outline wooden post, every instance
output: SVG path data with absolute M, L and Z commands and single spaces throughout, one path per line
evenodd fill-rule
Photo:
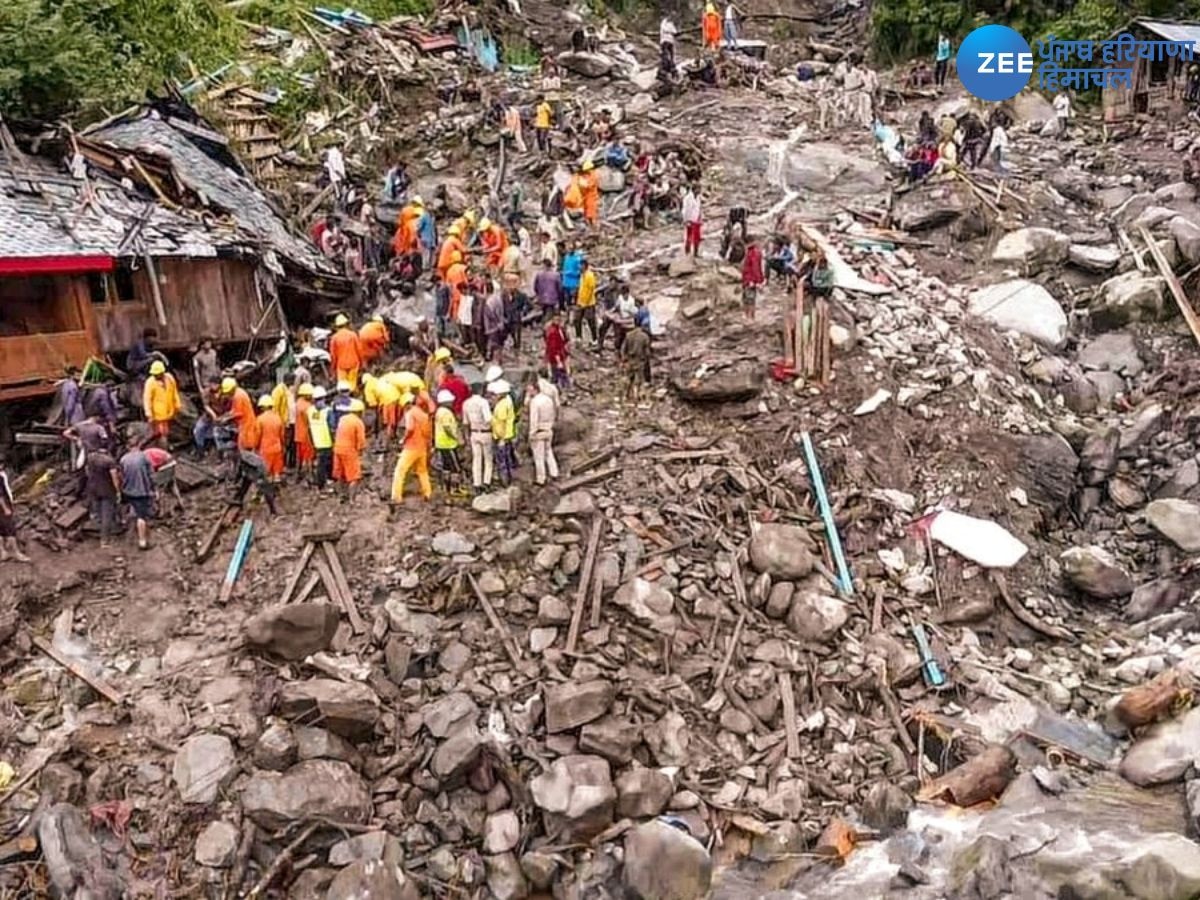
M 1157 243 L 1146 228 L 1142 226 L 1138 231 L 1145 242 L 1157 267 L 1169 286 L 1171 293 L 1196 341 L 1200 345 L 1200 320 L 1184 292 L 1182 287 L 1171 268 Z
M 158 279 L 158 272 L 152 256 L 147 252 L 143 256 L 151 289 L 152 297 L 159 325 L 164 327 L 168 324 L 162 297 L 160 285 Z
M 280 598 L 279 603 L 284 604 L 289 603 L 300 581 L 312 558 L 315 548 L 312 542 L 306 542 L 299 561 Z
M 574 653 L 582 621 L 584 606 L 588 596 L 588 589 L 591 579 L 600 538 L 606 522 L 602 515 L 597 515 L 594 519 L 578 587 L 572 616 L 569 627 L 566 648 L 566 653 Z

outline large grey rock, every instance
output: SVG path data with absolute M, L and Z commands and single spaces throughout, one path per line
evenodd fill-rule
M 545 709 L 546 731 L 552 734 L 570 730 L 600 718 L 608 711 L 616 695 L 615 687 L 610 681 L 598 679 L 589 681 L 577 682 L 572 681 L 548 687 L 545 691 Z
M 1171 611 L 1185 596 L 1184 588 L 1170 577 L 1141 584 L 1135 589 L 1125 609 L 1126 618 L 1133 623 L 1145 621 L 1153 617 Z
M 1057 434 L 1030 435 L 1017 438 L 1018 453 L 1016 472 L 1023 478 L 1030 489 L 1030 497 L 1034 502 L 1056 508 L 1066 503 L 1074 490 L 1076 474 L 1080 464 L 1079 458 L 1066 440 Z
M 787 622 L 792 631 L 803 640 L 818 643 L 824 643 L 834 638 L 849 618 L 849 612 L 845 603 L 839 599 L 810 590 L 801 590 L 795 595 L 787 618 Z
M 533 778 L 529 785 L 535 805 L 543 811 L 547 835 L 558 835 L 567 840 L 587 839 L 596 835 L 611 823 L 617 795 L 613 785 L 608 762 L 600 757 L 584 755 L 569 755 L 555 760 L 547 771 Z
M 701 900 L 708 895 L 712 881 L 712 861 L 705 847 L 687 833 L 660 820 L 654 820 L 639 825 L 628 832 L 625 840 L 624 881 L 627 887 L 643 900 Z
M 485 743 L 484 737 L 473 721 L 463 721 L 438 747 L 431 762 L 431 769 L 434 775 L 444 782 L 451 782 L 473 769 L 480 757 Z
M 1200 225 L 1186 218 L 1177 216 L 1169 222 L 1169 231 L 1175 242 L 1180 254 L 1189 265 L 1200 263 Z
M 738 402 L 752 399 L 761 393 L 765 379 L 763 366 L 754 364 L 743 364 L 700 375 L 693 371 L 682 372 L 671 378 L 671 385 L 681 398 L 689 402 L 700 403 Z
M 253 760 L 256 767 L 277 771 L 283 771 L 292 766 L 297 760 L 297 742 L 292 728 L 285 724 L 276 722 L 269 726 L 259 737 L 255 744 L 253 752 Z
M 496 515 L 511 513 L 515 507 L 518 493 L 518 488 L 510 487 L 478 495 L 472 499 L 472 510 L 483 514 Z
M 623 818 L 644 818 L 658 815 L 662 813 L 674 792 L 673 780 L 665 773 L 660 770 L 635 765 L 618 776 L 616 783 L 618 795 L 617 814 Z
M 685 254 L 681 252 L 673 257 L 668 264 L 668 275 L 672 278 L 679 278 L 694 274 L 698 271 L 698 267 L 694 257 L 689 254 Z
M 1065 342 L 1068 330 L 1067 318 L 1060 304 L 1044 287 L 1026 280 L 1017 279 L 992 285 L 975 292 L 970 298 L 968 304 L 968 313 L 989 322 L 1006 331 L 1013 331 L 1026 336 L 1051 349 L 1057 349 Z
M 903 828 L 914 805 L 912 797 L 895 784 L 885 781 L 880 781 L 873 784 L 868 790 L 862 806 L 862 821 L 872 828 L 887 834 Z
M 611 73 L 616 64 L 612 58 L 604 54 L 596 53 L 568 51 L 561 53 L 558 57 L 558 63 L 564 68 L 573 73 L 587 77 L 594 78 L 602 77 Z
M 1200 504 L 1180 499 L 1158 499 L 1148 504 L 1145 510 L 1146 521 L 1161 534 L 1176 544 L 1179 548 L 1188 552 L 1200 552 Z
M 994 262 L 1020 265 L 1027 274 L 1035 273 L 1043 268 L 1064 262 L 1067 258 L 1070 241 L 1066 235 L 1052 229 L 1039 227 L 1025 227 L 1006 234 L 999 240 L 991 256 Z
M 1130 377 L 1135 377 L 1143 371 L 1144 365 L 1141 359 L 1136 339 L 1129 332 L 1117 331 L 1101 334 L 1089 341 L 1079 352 L 1077 358 L 1078 363 L 1086 369 L 1105 370 L 1124 374 Z
M 954 180 L 947 182 L 926 181 L 895 197 L 892 214 L 898 228 L 913 233 L 945 226 L 959 218 L 970 205 L 970 200 L 965 194 L 968 188 Z
M 582 752 L 602 756 L 617 765 L 627 764 L 632 760 L 634 747 L 638 744 L 641 738 L 641 727 L 629 720 L 613 716 L 600 719 L 584 725 L 580 731 L 579 740 L 579 748 Z
M 585 516 L 594 514 L 596 510 L 595 501 L 591 493 L 586 490 L 577 490 L 560 498 L 551 514 L 555 516 Z
M 1152 725 L 1127 752 L 1120 765 L 1120 774 L 1129 781 L 1142 787 L 1147 787 L 1174 782 L 1182 778 L 1187 771 L 1200 760 L 1200 708 L 1193 708 L 1182 717 Z
M 1073 265 L 1085 271 L 1096 273 L 1104 273 L 1109 272 L 1116 268 L 1120 261 L 1122 254 L 1121 250 L 1112 244 L 1100 246 L 1077 244 L 1071 244 L 1068 249 L 1068 262 Z
M 321 819 L 358 825 L 364 824 L 370 817 L 372 809 L 370 792 L 362 778 L 346 763 L 327 760 L 312 760 L 299 763 L 284 773 L 258 772 L 248 780 L 242 790 L 241 799 L 244 812 L 258 825 L 273 832 L 295 821 Z
M 1170 207 L 1153 205 L 1146 208 L 1133 219 L 1132 226 L 1135 231 L 1143 227 L 1152 230 L 1162 223 L 1167 222 L 1176 216 L 1177 211 Z
M 1166 411 L 1162 404 L 1152 401 L 1139 407 L 1131 424 L 1120 432 L 1119 451 L 1122 456 L 1132 456 L 1145 444 L 1165 427 L 1167 423 Z
M 342 840 L 330 847 L 328 858 L 330 865 L 342 867 L 361 861 L 367 862 L 384 860 L 388 854 L 390 843 L 393 854 L 398 848 L 395 838 L 383 831 L 375 831 L 353 836 Z
M 645 742 L 650 749 L 654 759 L 659 766 L 686 766 L 690 759 L 690 733 L 686 721 L 680 713 L 673 709 L 659 719 L 643 727 L 643 735 Z
M 432 548 L 438 554 L 446 556 L 463 555 L 473 553 L 476 545 L 456 531 L 448 530 L 436 534 L 432 541 Z
M 1107 210 L 1112 210 L 1122 206 L 1127 201 L 1132 197 L 1133 193 L 1132 189 L 1124 185 L 1116 185 L 1098 191 L 1096 197 L 1102 207 Z
M 1197 198 L 1197 191 L 1195 186 L 1185 181 L 1180 181 L 1167 184 L 1155 190 L 1153 194 L 1155 200 L 1164 205 L 1174 207 L 1178 205 L 1191 203 Z
M 812 540 L 807 531 L 797 526 L 783 524 L 767 523 L 758 526 L 751 537 L 749 549 L 750 563 L 756 571 L 768 574 L 774 578 L 789 580 L 801 579 L 811 573 L 814 561 Z
M 349 741 L 323 728 L 296 726 L 295 733 L 297 744 L 297 756 L 299 760 L 318 759 L 331 759 L 346 762 L 357 768 L 361 766 L 362 756 Z
M 221 735 L 205 733 L 192 736 L 181 746 L 174 759 L 172 775 L 184 803 L 209 803 L 215 800 L 224 784 L 234 773 L 236 766 L 236 758 L 231 740 Z
M 620 585 L 611 600 L 614 605 L 627 610 L 637 619 L 650 623 L 659 630 L 668 633 L 673 631 L 674 619 L 673 615 L 674 599 L 670 591 L 658 582 L 649 582 L 638 576 Z
M 1109 552 L 1100 546 L 1072 547 L 1061 554 L 1060 559 L 1065 575 L 1072 585 L 1085 594 L 1098 599 L 1116 599 L 1127 596 L 1133 592 L 1133 584 L 1129 575 Z
M 287 660 L 299 660 L 329 648 L 339 623 L 339 609 L 332 604 L 296 603 L 267 608 L 247 621 L 245 627 L 246 640 L 252 645 Z
M 325 900 L 421 900 L 421 894 L 416 886 L 397 865 L 381 860 L 360 860 L 345 867 L 334 878 L 329 887 Z
M 1166 317 L 1168 310 L 1165 304 L 1165 282 L 1162 277 L 1133 270 L 1109 279 L 1103 283 L 1091 308 L 1091 321 L 1098 330 L 1114 330 L 1135 322 L 1157 321 Z
M 453 692 L 423 706 L 421 713 L 423 723 L 433 736 L 440 739 L 446 737 L 465 722 L 474 723 L 480 710 L 471 696 L 463 692 Z
M 372 736 L 380 714 L 380 702 L 378 696 L 366 685 L 329 679 L 317 678 L 285 684 L 280 690 L 278 697 L 278 712 L 283 717 L 301 724 L 319 725 L 350 740 L 363 740 Z
M 201 865 L 217 868 L 226 868 L 232 864 L 239 843 L 240 833 L 238 828 L 229 822 L 217 821 L 211 823 L 203 829 L 197 837 L 194 852 L 195 861 Z
M 1136 900 L 1173 900 L 1200 896 L 1200 845 L 1179 834 L 1157 833 L 1148 835 L 1132 844 L 1122 858 L 1100 869 L 1113 892 L 1104 896 L 1119 896 L 1116 891 Z

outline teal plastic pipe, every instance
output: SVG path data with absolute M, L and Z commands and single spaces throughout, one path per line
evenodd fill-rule
M 811 481 L 816 494 L 821 514 L 825 525 L 828 541 L 836 564 L 840 591 L 847 596 L 853 596 L 853 582 L 845 560 L 839 535 L 833 518 L 824 483 L 811 438 L 808 432 L 803 432 L 801 436 Z

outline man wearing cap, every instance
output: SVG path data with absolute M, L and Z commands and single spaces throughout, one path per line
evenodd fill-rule
M 432 426 L 429 414 L 417 404 L 411 391 L 401 396 L 404 430 L 403 447 L 394 472 L 391 495 L 393 513 L 403 499 L 404 487 L 410 472 L 415 471 L 422 495 L 427 502 L 432 497 L 432 487 L 429 474 L 429 450 Z
M 374 411 L 372 433 L 376 438 L 384 428 L 389 441 L 395 434 L 399 418 L 400 390 L 388 381 L 367 373 L 363 377 L 363 399 L 367 408 Z
M 361 400 L 351 400 L 345 412 L 340 416 L 334 440 L 333 453 L 333 479 L 346 485 L 344 499 L 353 501 L 357 484 L 362 479 L 361 452 L 366 446 L 365 426 L 361 418 L 364 406 Z
M 461 438 L 458 420 L 452 408 L 456 398 L 449 390 L 443 389 L 437 393 L 438 406 L 434 418 L 434 444 L 437 456 L 438 467 L 442 474 L 443 484 L 448 494 L 460 488 L 462 472 L 458 454 Z
M 313 406 L 307 411 L 309 428 L 315 459 L 314 480 L 318 488 L 324 488 L 332 474 L 332 465 L 333 441 L 329 418 L 331 411 L 326 402 L 327 393 L 325 388 L 319 386 L 313 389 Z
M 349 319 L 343 314 L 339 314 L 335 321 L 336 330 L 329 340 L 329 351 L 335 376 L 338 382 L 348 382 L 351 392 L 357 387 L 359 372 L 362 365 L 361 349 L 358 334 L 349 327 Z
M 247 392 L 239 386 L 234 378 L 226 377 L 221 381 L 220 391 L 222 398 L 228 398 L 230 411 L 225 415 L 237 425 L 237 445 L 239 450 L 253 450 L 258 446 L 257 421 L 253 402 Z
M 423 374 L 426 386 L 430 388 L 436 388 L 442 368 L 448 364 L 452 364 L 452 354 L 448 347 L 437 347 L 428 357 Z
M 283 420 L 275 408 L 272 396 L 264 393 L 257 402 L 261 411 L 257 418 L 258 443 L 254 449 L 262 458 L 267 469 L 268 476 L 274 480 L 279 480 L 284 472 L 285 464 L 285 433 Z
M 516 467 L 515 450 L 513 444 L 516 431 L 516 416 L 514 404 L 511 395 L 511 386 L 502 378 L 488 384 L 488 392 L 496 398 L 492 411 L 491 432 L 495 445 L 495 454 L 502 481 L 506 486 L 512 483 Z
M 584 218 L 590 227 L 595 229 L 598 225 L 598 221 L 600 197 L 599 182 L 591 159 L 584 161 L 577 179 L 578 188 L 582 196 Z
M 456 370 L 451 361 L 447 360 L 442 366 L 440 376 L 437 382 L 438 390 L 448 390 L 454 398 L 453 410 L 456 417 L 462 417 L 464 404 L 471 395 L 471 389 L 465 378 Z
M 463 420 L 468 430 L 472 461 L 472 484 L 477 493 L 487 487 L 491 486 L 494 468 L 494 444 L 491 431 L 492 421 L 491 407 L 483 394 L 481 387 L 477 387 L 474 392 L 463 404 Z
M 390 343 L 390 334 L 382 316 L 374 315 L 359 330 L 359 344 L 363 365 L 369 365 L 383 354 Z
M 486 264 L 491 271 L 496 271 L 500 268 L 504 252 L 509 247 L 509 239 L 503 228 L 486 217 L 480 220 L 478 232 L 479 238 L 479 249 L 485 258 Z
M 293 436 L 297 466 L 302 478 L 310 478 L 315 456 L 315 452 L 309 420 L 309 413 L 313 406 L 312 400 L 315 390 L 311 383 L 305 381 L 296 388 L 295 420 Z
M 545 485 L 548 476 L 552 479 L 558 479 L 559 472 L 552 444 L 557 409 L 554 399 L 542 391 L 539 381 L 535 379 L 528 384 L 529 441 L 535 469 L 535 480 L 538 485 Z
M 454 258 L 455 254 L 459 254 L 459 261 L 465 259 L 466 247 L 461 237 L 462 231 L 461 225 L 456 222 L 449 227 L 446 238 L 442 242 L 438 251 L 436 267 L 438 274 L 445 278 L 451 266 L 455 262 Z
M 332 434 L 336 435 L 341 416 L 349 411 L 349 407 L 353 400 L 349 381 L 338 381 L 335 390 L 335 395 L 330 401 L 329 423 Z
M 143 391 L 143 405 L 146 418 L 150 425 L 152 435 L 165 441 L 168 435 L 171 423 L 179 411 L 180 403 L 177 384 L 173 376 L 166 371 L 165 364 L 160 360 L 156 360 L 151 363 Z

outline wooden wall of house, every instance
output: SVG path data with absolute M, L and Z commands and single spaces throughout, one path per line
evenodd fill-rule
M 88 275 L 63 276 L 25 276 L 0 278 L 0 399 L 11 399 L 41 392 L 46 381 L 60 378 L 66 365 L 81 365 L 100 350 L 91 310 Z
M 218 342 L 247 341 L 262 315 L 254 280 L 254 265 L 240 260 L 224 259 L 159 259 L 154 260 L 167 324 L 159 323 L 149 274 L 143 260 L 121 262 L 132 271 L 123 279 L 112 276 L 107 302 L 94 305 L 102 348 L 107 352 L 122 352 L 136 342 L 145 328 L 152 327 L 158 331 L 158 345 L 166 349 L 189 347 L 207 335 Z M 120 297 L 120 286 L 132 289 L 130 298 Z
M 1132 61 L 1109 64 L 1097 63 L 1105 68 L 1131 68 L 1133 73 L 1133 89 L 1117 88 L 1106 89 L 1102 93 L 1102 109 L 1105 122 L 1121 121 L 1138 114 L 1146 114 L 1175 119 L 1186 113 L 1185 103 L 1187 70 L 1190 63 L 1179 59 L 1168 59 L 1168 73 L 1165 81 L 1155 82 L 1151 80 L 1151 61 L 1138 58 Z M 1154 34 L 1137 34 L 1138 39 L 1153 40 L 1162 40 Z

